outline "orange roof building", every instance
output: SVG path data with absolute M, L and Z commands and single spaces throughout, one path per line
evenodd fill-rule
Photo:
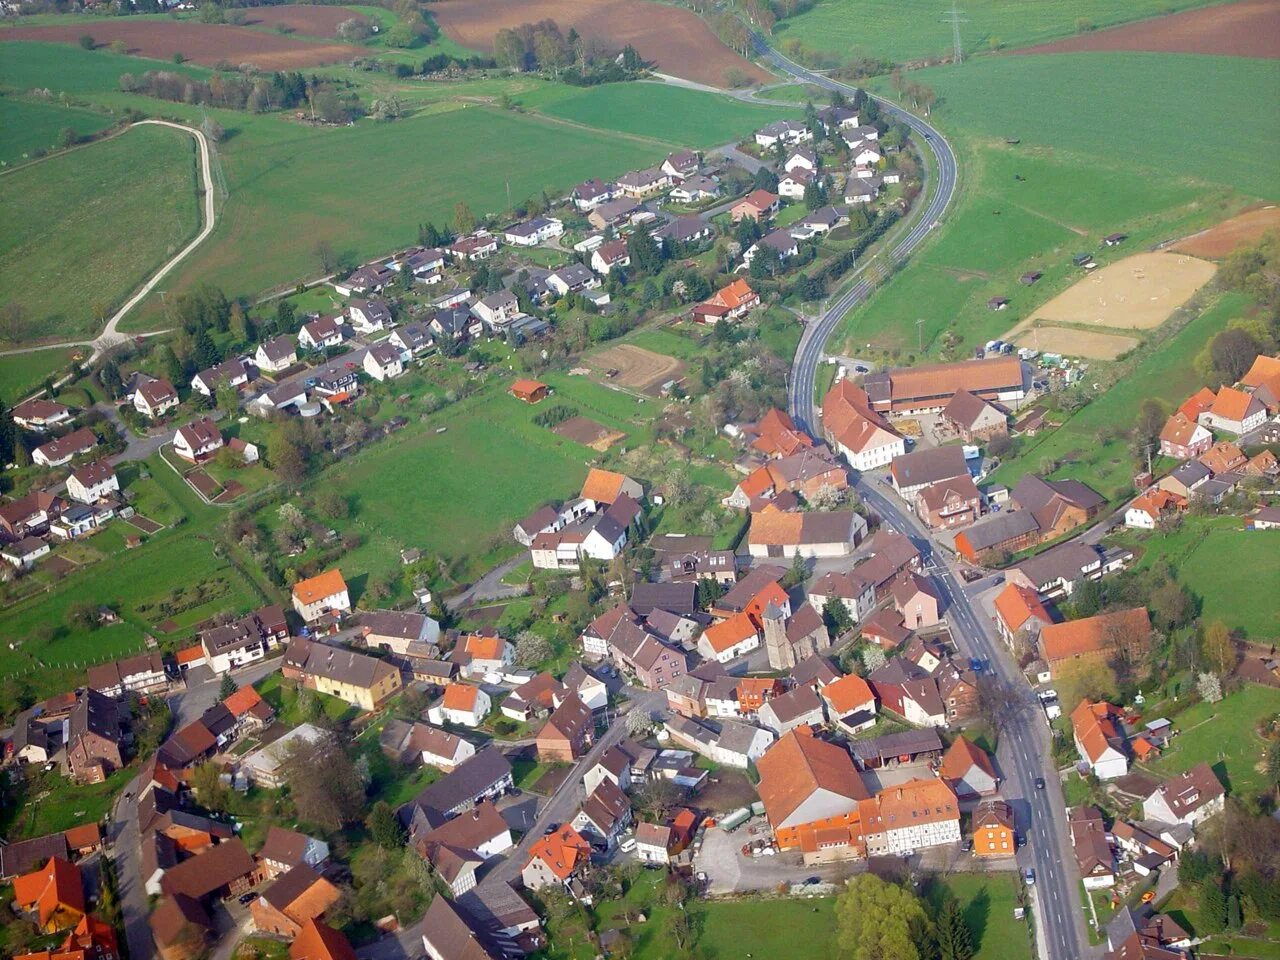
M 580 494 L 582 498 L 605 504 L 612 504 L 624 495 L 638 501 L 643 500 L 643 488 L 638 482 L 622 474 L 598 468 L 591 468 L 583 484 Z
M 477 634 L 471 634 L 464 637 L 461 642 L 462 650 L 474 661 L 500 661 L 505 662 L 508 658 L 508 651 L 509 645 L 506 640 L 500 637 Z
M 1062 623 L 1052 624 L 1043 628 L 1040 635 L 1040 649 L 1042 658 L 1051 668 L 1071 660 L 1086 659 L 1103 659 L 1113 653 L 1119 645 L 1125 645 L 1133 652 L 1140 652 L 1149 641 L 1151 629 L 1149 615 L 1144 606 Z
M 957 842 L 961 839 L 959 801 L 948 783 L 940 779 L 915 779 L 880 791 L 873 800 L 860 804 L 867 856 L 882 856 L 897 855 L 931 846 Z
M 985 858 L 1011 857 L 1015 855 L 1017 847 L 1013 812 L 1009 804 L 1002 800 L 994 799 L 981 802 L 973 812 L 973 852 L 975 856 Z
M 589 861 L 591 850 L 590 844 L 570 824 L 564 824 L 555 831 L 537 840 L 530 849 L 530 857 L 521 873 L 526 887 L 535 891 L 549 885 L 566 882 Z
M 1010 641 L 1024 628 L 1033 633 L 1053 623 L 1053 618 L 1039 597 L 1038 592 L 1034 589 L 1010 582 L 1002 590 L 994 602 L 997 624 L 1006 641 Z
M 1237 445 L 1229 441 L 1219 441 L 1198 458 L 1200 463 L 1209 468 L 1215 476 L 1239 469 L 1248 462 L 1248 458 Z
M 967 798 L 990 795 L 996 792 L 999 781 L 990 756 L 982 749 L 963 736 L 958 736 L 943 756 L 938 775 L 948 782 L 958 797 Z
M 1249 370 L 1240 381 L 1242 387 L 1250 390 L 1267 408 L 1272 415 L 1280 411 L 1280 357 L 1260 355 L 1255 358 Z
M 882 412 L 914 412 L 941 411 L 958 391 L 966 391 L 984 400 L 1002 402 L 1018 400 L 1025 396 L 1025 379 L 1022 360 L 1016 356 L 1003 356 L 986 359 L 934 364 L 876 372 L 865 377 L 864 384 L 872 409 Z
M 786 457 L 812 447 L 814 442 L 807 434 L 799 430 L 790 416 L 787 413 L 772 407 L 757 423 L 754 428 L 756 437 L 751 447 L 770 457 Z M 737 284 L 746 285 L 745 281 L 739 280 L 724 289 L 721 293 L 730 290 Z
M 509 390 L 511 395 L 527 403 L 535 404 L 546 398 L 549 394 L 549 388 L 547 384 L 531 379 L 518 379 L 511 386 Z
M 739 278 L 717 291 L 711 298 L 696 305 L 692 312 L 694 321 L 714 325 L 720 321 L 736 319 L 744 315 L 760 303 L 759 294 L 753 290 L 745 279 Z
M 1205 412 L 1214 422 L 1244 423 L 1251 419 L 1265 419 L 1265 409 L 1260 401 L 1250 393 L 1223 386 L 1218 392 L 1213 403 Z
M 808 863 L 862 856 L 866 852 L 858 804 L 870 798 L 870 793 L 857 772 L 849 753 L 842 748 L 794 729 L 776 742 L 756 763 L 760 776 L 759 793 L 776 840 L 781 849 L 802 850 Z
M 292 601 L 294 608 L 306 621 L 310 622 L 328 614 L 336 612 L 350 612 L 351 606 L 347 586 L 341 572 L 337 567 L 313 577 L 295 582 L 292 591 Z
M 86 905 L 82 874 L 77 867 L 61 857 L 52 857 L 42 869 L 16 877 L 13 882 L 15 907 L 19 910 L 35 914 L 39 928 L 46 934 L 75 927 L 86 915 Z
M 822 687 L 819 691 L 820 696 L 826 701 L 832 716 L 842 718 L 858 711 L 869 709 L 873 715 L 876 708 L 876 698 L 871 686 L 861 677 L 856 674 L 850 674 Z
M 187 667 L 204 662 L 206 655 L 202 645 L 200 644 L 196 644 L 179 650 L 175 654 L 175 661 L 180 668 Z
M 1092 702 L 1085 699 L 1070 714 L 1075 744 L 1081 759 L 1100 780 L 1116 779 L 1128 772 L 1128 760 L 1125 750 L 1125 740 L 1118 723 L 1121 714 L 1120 709 L 1106 702 Z
M 289 948 L 290 960 L 356 960 L 356 954 L 346 936 L 320 920 L 311 919 L 306 922 Z
M 471 713 L 476 707 L 481 691 L 479 687 L 466 684 L 453 683 L 445 687 L 442 704 L 445 709 Z
M 855 469 L 864 471 L 889 464 L 892 459 L 905 453 L 905 439 L 889 425 L 880 413 L 872 409 L 866 392 L 846 378 L 835 383 L 822 400 L 822 423 L 825 434 L 835 447 Z
M 1194 421 L 1198 419 L 1199 415 L 1211 407 L 1215 399 L 1214 391 L 1207 387 L 1203 387 L 1195 393 L 1180 405 L 1177 412 L 1181 413 L 1188 419 Z
M 759 647 L 760 643 L 760 622 L 749 613 L 743 612 L 707 627 L 698 642 L 698 650 L 704 657 L 725 662 Z
M 1152 488 L 1134 500 L 1126 510 L 1125 517 L 1126 526 L 1142 529 L 1153 529 L 1162 518 L 1187 509 L 1188 501 L 1184 497 L 1159 488 Z

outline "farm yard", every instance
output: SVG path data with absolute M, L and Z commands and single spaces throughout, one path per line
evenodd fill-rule
M 1095 51 L 1169 52 L 1280 59 L 1280 7 L 1271 0 L 1238 0 L 1232 3 L 1219 4 L 1068 38 L 1051 43 L 1019 49 L 1018 54 L 1035 54 Z
M 0 301 L 20 303 L 29 314 L 32 329 L 28 341 L 95 335 L 111 310 L 165 259 L 194 235 L 199 225 L 193 140 L 182 132 L 144 126 L 110 139 L 36 163 L 0 177 L 0 203 L 7 212 L 7 227 L 0 241 Z
M 1280 207 L 1273 205 L 1247 211 L 1179 241 L 1171 249 L 1196 257 L 1212 259 L 1223 259 L 1240 247 L 1254 244 L 1267 232 L 1280 227 Z
M 724 46 L 703 20 L 688 10 L 647 0 L 580 0 L 571 4 L 561 0 L 532 0 L 515 5 L 500 0 L 444 0 L 431 5 L 431 14 L 447 37 L 467 48 L 490 50 L 497 31 L 547 19 L 554 20 L 566 33 L 571 26 L 585 39 L 599 41 L 613 47 L 634 46 L 644 60 L 653 63 L 657 71 L 716 87 L 768 81 L 772 76 Z
M 613 346 L 588 356 L 585 361 L 600 375 L 601 382 L 611 382 L 628 389 L 657 396 L 662 385 L 669 381 L 682 379 L 685 372 L 684 364 L 677 359 L 629 343 Z M 609 371 L 618 371 L 613 377 L 608 376 Z

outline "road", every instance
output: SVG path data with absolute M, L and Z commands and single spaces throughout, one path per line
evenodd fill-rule
M 1059 784 L 1050 764 L 1049 734 L 1041 712 L 1031 708 L 1030 691 L 1026 690 L 1028 707 L 1011 718 L 1000 740 L 999 757 L 1007 777 L 1006 794 L 1019 803 L 1021 823 L 1029 841 L 1022 857 L 1035 869 L 1044 931 L 1041 953 L 1052 960 L 1077 960 L 1094 952 L 1088 945 L 1066 831 L 1066 815 Z M 878 257 L 893 266 L 907 258 L 939 223 L 957 192 L 958 170 L 953 149 L 943 136 L 925 120 L 877 97 L 886 114 L 908 126 L 933 160 L 924 185 L 924 207 L 906 232 L 895 239 L 887 251 L 863 263 L 854 274 L 855 282 L 804 331 L 793 362 L 789 392 L 789 411 L 796 422 L 819 436 L 814 405 L 816 370 L 823 359 L 827 339 L 849 311 L 869 298 Z M 920 550 L 927 571 L 947 605 L 947 618 L 960 654 L 988 660 L 1005 682 L 1027 689 L 1001 643 L 996 643 L 984 614 L 975 607 L 947 558 L 908 510 L 871 477 L 862 476 L 855 483 L 856 490 L 886 525 L 910 537 Z M 755 36 L 757 52 L 778 71 L 851 97 L 855 89 L 793 63 Z M 1037 790 L 1035 778 L 1045 777 L 1047 789 Z

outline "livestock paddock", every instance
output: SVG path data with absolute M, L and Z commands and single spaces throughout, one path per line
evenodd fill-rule
M 1016 334 L 1036 320 L 1104 327 L 1121 330 L 1148 330 L 1157 327 L 1212 278 L 1217 268 L 1214 264 L 1179 253 L 1160 252 L 1136 254 L 1091 273 L 1032 313 L 1030 318 L 1010 333 Z

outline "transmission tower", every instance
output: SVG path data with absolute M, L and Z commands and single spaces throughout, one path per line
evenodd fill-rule
M 953 30 L 954 59 L 956 63 L 961 63 L 963 59 L 963 52 L 960 28 L 961 23 L 968 22 L 967 19 L 961 17 L 959 12 L 956 7 L 956 1 L 952 0 L 952 5 L 950 13 L 948 17 L 944 18 L 943 22 L 952 24 Z

